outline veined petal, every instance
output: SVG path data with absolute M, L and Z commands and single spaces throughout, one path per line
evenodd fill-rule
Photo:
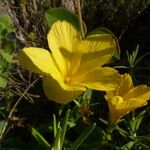
M 111 48 L 107 49 L 99 51 L 92 51 L 94 52 L 85 53 L 81 55 L 81 59 L 79 67 L 78 67 L 77 71 L 80 75 L 80 73 L 85 73 L 92 69 L 99 67 L 109 62 L 112 56 L 113 50 L 114 49 Z
M 75 74 L 80 64 L 81 56 L 81 54 L 77 52 L 70 52 L 65 49 L 60 48 L 60 52 L 62 53 L 63 59 L 64 59 L 67 66 L 66 71 L 66 73 L 64 73 L 64 76 L 69 75 L 67 76 L 71 76 Z
M 105 96 L 106 99 L 109 107 L 110 117 L 111 123 L 113 123 L 117 120 L 121 118 L 130 112 L 138 108 L 145 106 L 147 104 L 147 100 L 149 99 L 142 99 L 132 98 L 125 101 L 124 101 L 122 97 L 118 96 L 110 97 L 112 98 Z
M 110 121 L 111 123 L 115 123 L 116 121 L 124 116 L 130 112 L 129 109 L 124 109 L 126 108 L 122 109 L 118 109 L 112 108 L 109 107 L 109 113 Z
M 43 87 L 46 95 L 50 100 L 54 100 L 55 102 L 65 104 L 71 101 L 76 98 L 80 95 L 87 89 L 82 86 L 75 86 L 67 85 L 63 82 L 61 81 L 57 81 L 50 77 L 45 77 L 43 81 Z
M 65 76 L 70 67 L 70 62 L 64 58 L 64 55 L 67 55 L 68 55 L 76 50 L 76 46 L 77 46 L 80 39 L 80 35 L 74 27 L 69 23 L 65 21 L 57 21 L 57 22 L 53 24 L 51 29 L 49 33 L 48 34 L 48 43 L 51 50 L 58 66 L 60 71 L 61 72 L 63 76 Z M 64 54 L 64 50 L 66 51 L 66 53 Z M 67 52 L 68 51 L 68 54 Z
M 79 51 L 83 53 L 88 53 L 98 51 L 102 51 L 106 49 L 110 49 L 110 47 L 113 51 L 114 50 L 116 49 L 116 45 L 115 40 L 112 36 L 113 35 L 108 36 L 107 34 L 107 36 L 103 36 L 100 34 L 96 34 L 88 36 L 83 40 L 81 40 L 83 41 L 79 43 L 77 48 L 78 50 Z
M 110 119 L 113 124 L 116 120 L 117 120 L 123 117 L 129 113 L 130 112 L 138 108 L 145 106 L 147 103 L 147 101 L 146 100 L 138 99 L 130 99 L 127 101 L 125 101 L 119 104 L 117 104 L 114 106 L 110 104 L 110 101 L 107 101 L 109 106 L 110 115 Z
M 111 124 L 112 123 L 116 122 L 116 121 L 125 115 L 129 112 L 129 108 L 124 107 L 122 108 L 123 107 L 120 108 L 121 105 L 123 105 L 123 98 L 119 96 L 115 96 L 109 97 L 109 95 L 106 95 L 105 97 L 108 104 L 109 110 L 109 115 Z
M 103 67 L 101 68 L 97 68 L 92 70 L 87 73 L 82 74 L 78 74 L 73 77 L 72 80 L 73 83 L 79 83 L 77 84 L 82 85 L 88 88 L 98 90 L 105 91 L 109 91 L 114 90 L 119 86 L 120 82 L 120 74 L 115 69 L 108 67 Z
M 30 48 L 25 48 L 21 51 L 19 52 L 18 57 L 19 63 L 27 69 L 35 73 L 37 73 L 43 75 L 48 75 L 48 74 L 55 78 L 56 79 L 61 78 L 60 73 L 57 69 L 54 63 L 53 58 L 50 52 L 44 49 L 40 48 L 32 47 L 28 47 Z
M 126 74 L 121 75 L 121 83 L 118 89 L 117 94 L 117 95 L 122 96 L 126 94 L 128 92 L 134 87 L 132 79 L 130 75 L 125 73 Z
M 147 87 L 147 85 L 141 85 L 137 86 L 129 91 L 128 93 L 123 96 L 123 99 L 129 101 L 127 100 L 133 98 L 134 99 L 149 100 L 150 98 L 150 87 Z

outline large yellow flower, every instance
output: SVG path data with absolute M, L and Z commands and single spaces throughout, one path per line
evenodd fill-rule
M 147 102 L 150 98 L 150 87 L 148 87 L 145 85 L 139 85 L 134 87 L 132 79 L 130 75 L 129 74 L 125 74 L 121 76 L 121 83 L 117 90 L 113 91 L 107 91 L 106 94 L 105 98 L 106 98 L 109 108 L 110 118 L 111 123 L 113 123 L 117 121 L 119 119 L 124 116 L 131 111 L 136 109 L 137 108 L 141 107 L 147 104 Z
M 65 21 L 58 21 L 53 24 L 51 29 L 47 36 L 49 47 L 51 52 L 42 48 L 38 48 L 34 47 L 25 48 L 19 53 L 18 57 L 20 64 L 26 68 L 31 71 L 39 74 L 44 75 L 43 82 L 43 86 L 45 93 L 50 100 L 53 100 L 59 103 L 66 103 L 76 98 L 84 91 L 88 88 L 99 90 L 113 90 L 117 87 L 120 82 L 120 76 L 116 70 L 109 67 L 100 67 L 108 62 L 111 58 L 113 53 L 116 48 L 115 41 L 111 34 L 98 34 L 87 36 L 83 41 L 81 38 L 81 34 L 69 23 Z

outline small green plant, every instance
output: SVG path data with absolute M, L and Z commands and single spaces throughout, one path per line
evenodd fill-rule
M 14 34 L 12 23 L 10 17 L 7 15 L 0 15 L 0 88 L 5 88 L 7 84 L 7 80 L 10 67 L 10 66 L 12 62 L 13 54 L 14 50 L 16 50 L 16 39 L 15 41 L 14 37 L 10 37 Z

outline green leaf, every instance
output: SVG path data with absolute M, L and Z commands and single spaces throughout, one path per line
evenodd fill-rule
M 54 141 L 54 150 L 56 149 L 57 150 L 61 150 L 61 140 L 60 142 L 61 138 L 60 140 L 61 134 L 61 127 L 58 127 L 56 137 Z
M 53 114 L 53 125 L 54 137 L 55 138 L 57 133 L 57 129 L 56 116 L 57 115 Z
M 0 120 L 0 134 L 1 136 L 4 126 L 6 126 L 7 122 L 6 120 L 2 120 L 1 122 Z
M 0 17 L 0 31 L 1 31 L 5 29 L 7 30 L 7 33 L 9 33 L 13 31 L 13 28 L 11 18 L 7 15 L 5 15 L 1 14 Z
M 28 40 L 32 41 L 36 40 L 37 37 L 35 33 L 34 32 L 30 32 L 28 35 Z
M 63 8 L 52 8 L 48 9 L 45 13 L 46 20 L 50 28 L 53 24 L 54 23 L 59 20 L 65 20 L 72 24 L 79 32 L 80 30 L 79 17 L 70 11 Z M 84 30 L 86 35 L 86 31 L 87 31 L 85 23 L 83 21 Z
M 46 140 L 36 129 L 32 127 L 32 131 L 31 132 L 33 136 L 41 146 L 43 146 L 46 150 L 50 150 L 50 145 Z
M 136 142 L 135 141 L 131 141 L 121 147 L 118 147 L 117 150 L 129 150 L 133 147 Z
M 4 59 L 8 62 L 11 63 L 12 61 L 12 55 L 11 55 L 6 52 L 3 51 L 5 50 L 0 50 L 0 54 L 3 58 Z
M 4 88 L 3 89 L 5 88 L 7 84 L 7 80 L 4 78 L 0 76 L 0 88 Z
M 67 127 L 69 115 L 70 113 L 70 109 L 68 109 L 63 120 L 63 123 L 61 137 L 61 148 L 63 148 L 63 145 L 65 137 Z
M 79 147 L 84 141 L 92 132 L 95 128 L 96 126 L 96 124 L 93 124 L 93 126 L 89 127 L 82 132 L 81 134 L 73 144 L 70 149 L 71 150 L 77 150 Z
M 138 138 L 145 141 L 145 140 L 150 141 L 150 135 L 145 135 L 143 136 L 138 136 Z
M 133 118 L 130 122 L 131 126 L 130 124 L 131 127 L 131 130 L 132 134 L 136 134 L 136 133 L 138 130 L 143 119 L 146 112 L 144 109 L 142 112 L 138 114 L 135 118 Z

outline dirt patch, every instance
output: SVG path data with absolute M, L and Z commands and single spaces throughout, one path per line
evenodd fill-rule
M 8 14 L 7 11 L 5 4 L 2 2 L 0 2 L 0 14 Z

